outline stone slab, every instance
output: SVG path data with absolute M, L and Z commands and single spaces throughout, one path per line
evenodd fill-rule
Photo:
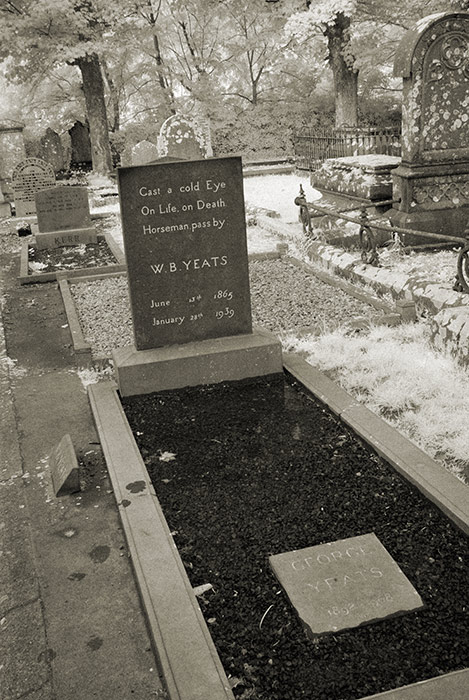
M 79 467 L 70 434 L 66 434 L 55 447 L 50 455 L 49 462 L 54 490 L 56 496 L 60 496 L 69 493 L 74 493 L 80 491 Z
M 35 196 L 38 229 L 42 233 L 88 228 L 91 226 L 91 219 L 87 187 L 65 186 L 58 186 L 38 191 Z
M 39 689 L 48 681 L 50 677 L 44 619 L 40 600 L 35 600 L 28 604 L 10 610 L 2 619 L 2 631 L 0 635 L 0 657 L 2 661 L 2 680 L 1 685 L 2 697 L 6 700 L 24 697 Z
M 469 669 L 464 669 L 396 689 L 363 698 L 361 700 L 467 700 L 469 693 Z
M 165 162 L 117 169 L 124 244 L 128 269 L 129 291 L 136 350 L 142 350 L 225 336 L 250 333 L 252 328 L 242 171 L 240 158 L 231 157 L 210 160 Z
M 374 533 L 364 535 L 270 556 L 269 562 L 275 574 L 297 612 L 308 633 L 314 637 L 356 627 L 423 608 L 422 599 Z
M 212 384 L 224 381 L 232 381 L 283 372 L 281 343 L 272 334 L 258 330 L 251 334 L 231 336 L 141 351 L 136 350 L 134 346 L 123 347 L 112 352 L 120 392 L 123 397 L 185 387 Z
M 35 236 L 36 242 L 37 249 L 47 249 L 67 246 L 71 246 L 85 244 L 94 244 L 98 242 L 98 235 L 93 226 L 88 228 L 52 231 L 45 233 L 38 232 Z
M 16 217 L 19 218 L 35 215 L 36 211 L 35 196 L 38 191 L 54 186 L 55 182 L 55 174 L 53 168 L 49 163 L 37 158 L 27 158 L 17 164 L 11 176 L 11 181 L 15 206 Z
M 392 156 L 380 155 L 365 155 L 327 159 L 312 177 L 311 185 L 316 189 L 336 192 L 343 195 L 357 197 L 366 200 L 386 200 L 392 198 L 392 188 L 391 171 L 399 166 L 400 158 Z

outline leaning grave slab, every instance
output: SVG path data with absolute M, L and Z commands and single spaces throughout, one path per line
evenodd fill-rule
M 280 341 L 262 331 L 252 331 L 241 160 L 235 157 L 209 160 L 166 162 L 118 169 L 119 192 L 135 345 L 114 350 L 113 357 L 121 395 L 125 396 L 282 372 Z

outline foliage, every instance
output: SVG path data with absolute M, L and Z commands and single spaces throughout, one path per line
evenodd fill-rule
M 392 75 L 392 62 L 396 46 L 406 28 L 423 15 L 450 8 L 442 0 L 397 0 L 391 5 L 383 0 L 276 0 L 113 0 L 17 0 L 0 4 L 0 57 L 8 83 L 2 93 L 6 105 L 0 115 L 25 121 L 33 136 L 39 136 L 48 126 L 63 134 L 77 119 L 85 121 L 89 107 L 85 102 L 83 76 L 78 69 L 88 57 L 97 56 L 104 81 L 104 98 L 114 155 L 141 139 L 155 140 L 162 121 L 174 111 L 211 117 L 216 143 L 223 141 L 230 151 L 247 148 L 253 153 L 271 148 L 289 153 L 288 128 L 305 122 L 329 124 L 333 95 L 330 67 L 331 40 L 339 16 L 346 19 L 341 50 L 343 60 L 352 75 L 358 73 L 360 118 L 363 123 L 389 123 L 390 116 L 398 117 L 401 85 Z M 273 121 L 280 119 L 282 139 L 275 139 Z M 468 0 L 452 0 L 451 8 L 465 8 Z

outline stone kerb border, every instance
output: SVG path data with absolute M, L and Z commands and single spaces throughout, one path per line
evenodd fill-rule
M 409 305 L 414 305 L 415 311 L 432 317 L 432 340 L 438 349 L 448 348 L 464 364 L 469 364 L 469 295 L 443 288 L 418 276 L 409 276 L 387 269 L 365 265 L 350 253 L 318 241 L 311 241 L 308 246 L 307 254 L 310 260 L 335 276 L 336 284 L 341 277 L 360 287 L 366 286 L 374 291 L 379 298 L 389 297 L 396 306 L 396 311 L 401 314 L 403 320 L 411 320 L 415 315 Z M 258 215 L 258 222 L 264 229 L 281 236 L 288 237 L 286 224 L 266 216 Z M 349 288 L 348 292 L 353 293 Z
M 23 239 L 20 255 L 20 271 L 18 279 L 21 285 L 44 282 L 56 281 L 62 277 L 67 276 L 67 278 L 86 276 L 93 276 L 102 274 L 103 272 L 114 273 L 122 272 L 126 271 L 125 256 L 110 233 L 105 234 L 98 234 L 98 240 L 105 240 L 111 252 L 118 262 L 114 264 L 105 265 L 100 267 L 78 268 L 71 270 L 60 270 L 42 273 L 41 272 L 29 273 L 29 256 L 28 249 L 35 246 L 27 239 Z
M 119 400 L 117 388 L 114 382 L 105 381 L 88 387 L 89 399 L 108 468 L 152 641 L 167 687 L 170 700 L 234 700 L 229 684 L 193 591 Z M 465 532 L 469 532 L 469 502 L 464 492 L 467 488 L 379 418 L 363 407 L 324 375 L 296 355 L 287 355 L 284 363 L 285 369 L 326 405 L 418 488 Z M 449 696 L 454 700 L 465 700 L 465 687 L 469 670 L 464 670 L 371 696 L 377 700 L 435 700 Z

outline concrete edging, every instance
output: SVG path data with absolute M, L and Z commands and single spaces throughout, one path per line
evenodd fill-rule
M 120 516 L 132 559 L 133 566 L 155 653 L 159 661 L 170 700 L 235 700 L 227 678 L 165 519 L 117 395 L 117 386 L 112 382 L 102 382 L 88 387 L 90 403 L 108 468 Z
M 166 681 L 170 700 L 233 700 L 233 694 L 174 542 L 119 400 L 117 388 L 114 382 L 102 382 L 88 387 L 90 403 L 111 479 L 118 508 L 131 555 L 138 587 L 156 654 L 160 661 L 162 674 Z M 466 499 L 462 499 L 463 485 L 382 420 L 356 403 L 352 397 L 324 375 L 296 355 L 285 355 L 284 368 L 354 430 L 360 429 L 359 434 L 407 479 L 418 488 L 465 532 L 469 532 L 469 510 Z M 466 700 L 464 684 L 469 674 L 468 668 L 371 696 L 360 700 L 441 700 L 444 696 L 456 700 Z M 417 453 L 425 469 L 423 475 L 411 465 Z M 377 441 L 371 431 L 379 423 L 386 427 Z
M 288 372 L 328 407 L 334 413 L 398 471 L 403 476 L 415 486 L 465 533 L 469 535 L 469 501 L 467 487 L 454 476 L 444 469 L 419 448 L 382 419 L 357 401 L 349 394 L 317 369 L 293 353 L 284 353 L 284 367 Z

